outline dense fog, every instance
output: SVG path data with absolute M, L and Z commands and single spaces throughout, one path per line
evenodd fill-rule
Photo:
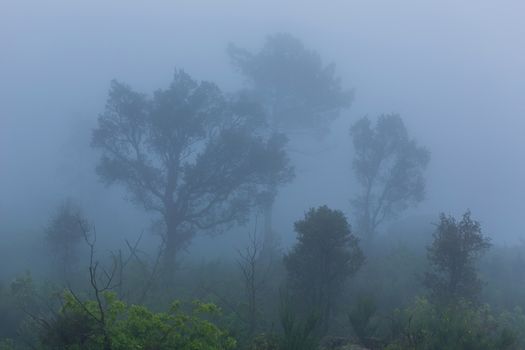
M 361 190 L 352 165 L 355 153 L 349 128 L 366 115 L 374 124 L 378 115 L 394 113 L 401 117 L 410 138 L 429 152 L 429 162 L 422 172 L 425 180 L 424 198 L 377 227 L 378 241 L 399 237 L 401 242 L 421 241 L 428 245 L 441 213 L 458 217 L 469 209 L 495 247 L 521 245 L 525 186 L 524 132 L 525 56 L 523 15 L 525 4 L 519 1 L 327 1 L 98 1 L 4 1 L 0 6 L 0 255 L 0 279 L 8 280 L 26 271 L 47 279 L 45 229 L 60 203 L 69 198 L 79 205 L 88 221 L 96 227 L 98 251 L 101 255 L 135 240 L 142 234 L 140 248 L 154 255 L 160 243 L 159 234 L 153 232 L 158 216 L 131 202 L 125 186 L 103 184 L 95 170 L 103 152 L 91 145 L 98 117 L 104 113 L 112 79 L 129 85 L 133 90 L 151 96 L 156 90 L 168 88 L 177 69 L 183 69 L 193 80 L 214 82 L 227 97 L 247 87 L 247 79 L 233 64 L 227 50 L 230 43 L 251 53 L 259 52 L 270 34 L 286 33 L 301 41 L 305 47 L 318 53 L 324 65 L 335 63 L 335 76 L 340 79 L 341 89 L 353 95 L 349 108 L 344 107 L 323 134 L 311 132 L 290 137 L 286 149 L 296 177 L 278 187 L 272 210 L 273 228 L 279 238 L 280 250 L 286 253 L 295 241 L 294 222 L 303 218 L 309 209 L 324 205 L 342 211 L 359 238 L 357 219 L 351 201 Z M 256 225 L 260 230 L 262 219 L 252 210 L 245 225 L 233 225 L 220 234 L 199 233 L 178 255 L 182 261 L 211 261 L 222 258 L 235 260 Z

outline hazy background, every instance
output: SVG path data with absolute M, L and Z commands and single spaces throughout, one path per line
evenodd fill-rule
M 279 1 L 42 1 L 1 1 L 0 6 L 0 250 L 2 260 L 18 256 L 19 249 L 37 249 L 43 228 L 58 203 L 67 196 L 78 199 L 102 236 L 109 241 L 118 242 L 124 237 L 135 237 L 150 225 L 150 217 L 122 199 L 124 192 L 116 188 L 104 188 L 93 172 L 97 156 L 89 146 L 91 131 L 104 107 L 110 80 L 116 78 L 145 93 L 169 85 L 175 67 L 182 68 L 195 78 L 213 81 L 227 91 L 235 91 L 243 82 L 230 65 L 225 49 L 229 41 L 256 51 L 262 46 L 266 35 L 285 31 L 301 39 L 307 47 L 317 50 L 326 62 L 334 61 L 345 87 L 355 89 L 355 103 L 333 126 L 333 131 L 323 143 L 307 145 L 309 149 L 323 148 L 306 156 L 296 155 L 297 178 L 280 192 L 274 215 L 276 229 L 282 234 L 285 243 L 293 239 L 292 223 L 309 207 L 324 204 L 343 210 L 351 216 L 349 198 L 357 190 L 351 170 L 352 151 L 348 131 L 349 125 L 359 117 L 392 112 L 400 113 L 412 135 L 432 152 L 432 158 L 427 173 L 427 201 L 405 215 L 423 217 L 429 224 L 442 211 L 457 215 L 469 207 L 482 224 L 485 232 L 501 243 L 513 243 L 522 237 L 522 219 L 525 208 L 525 160 L 522 155 L 525 147 L 525 46 L 524 2 L 520 1 Z M 204 239 L 194 244 L 208 251 L 213 250 Z M 228 246 L 232 238 L 214 238 Z

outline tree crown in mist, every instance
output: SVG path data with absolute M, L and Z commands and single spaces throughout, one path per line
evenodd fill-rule
M 353 96 L 352 92 L 343 89 L 340 80 L 336 74 L 334 64 L 325 65 L 317 52 L 306 48 L 300 40 L 286 33 L 279 33 L 267 37 L 265 44 L 258 53 L 253 53 L 233 45 L 229 45 L 228 52 L 232 63 L 246 79 L 248 90 L 265 106 L 271 126 L 280 130 L 309 130 L 313 129 L 318 132 L 326 131 L 330 121 L 334 120 L 342 109 L 350 106 Z
M 354 198 L 353 205 L 358 217 L 358 228 L 364 236 L 372 236 L 380 224 L 386 220 L 396 216 L 412 205 L 416 205 L 424 199 L 425 182 L 424 171 L 430 159 L 430 154 L 428 150 L 418 145 L 415 140 L 410 137 L 401 117 L 396 114 L 386 114 L 378 117 L 374 126 L 368 117 L 364 117 L 353 124 L 350 130 L 354 148 L 353 169 L 361 189 L 361 193 Z
M 249 210 L 265 192 L 269 184 L 277 184 L 288 181 L 293 173 L 283 148 L 287 138 L 279 134 L 262 132 L 264 125 L 259 106 L 241 97 L 226 97 L 214 83 L 196 81 L 183 71 L 176 71 L 173 81 L 167 89 L 156 91 L 151 97 L 134 91 L 127 85 L 114 81 L 111 86 L 105 111 L 99 118 L 97 127 L 93 133 L 92 145 L 103 152 L 96 171 L 107 184 L 117 183 L 124 186 L 131 200 L 148 210 L 160 213 L 166 228 L 166 241 L 169 249 L 175 251 L 188 244 L 197 231 L 216 231 L 229 225 L 245 221 Z

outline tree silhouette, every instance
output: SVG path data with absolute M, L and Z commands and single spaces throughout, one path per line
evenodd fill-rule
M 482 234 L 480 223 L 472 219 L 470 211 L 467 211 L 459 222 L 453 217 L 441 214 L 439 224 L 433 236 L 434 240 L 428 248 L 428 258 L 432 268 L 424 277 L 423 283 L 429 290 L 434 299 L 441 302 L 457 301 L 461 298 L 471 301 L 475 301 L 481 291 L 482 283 L 477 274 L 476 261 L 491 245 L 489 239 Z
M 364 261 L 364 257 L 358 243 L 358 239 L 352 235 L 349 224 L 341 211 L 329 209 L 326 205 L 316 209 L 312 208 L 305 215 L 304 219 L 296 222 L 295 227 L 298 242 L 284 258 L 284 262 L 288 273 L 288 278 L 292 289 L 304 308 L 318 312 L 322 322 L 326 325 L 346 279 L 351 276 L 360 268 Z
M 58 269 L 63 278 L 67 279 L 78 262 L 78 246 L 83 240 L 83 233 L 80 227 L 81 224 L 87 224 L 87 220 L 85 219 L 79 206 L 69 198 L 59 205 L 56 211 L 51 218 L 45 229 L 45 239 L 47 244 L 57 261 Z
M 351 128 L 350 132 L 355 152 L 353 166 L 358 181 L 362 188 L 362 192 L 353 199 L 352 203 L 357 216 L 358 229 L 361 235 L 369 240 L 373 238 L 379 225 L 388 219 L 396 216 L 411 205 L 415 205 L 424 199 L 425 180 L 423 173 L 430 159 L 430 154 L 426 149 L 417 145 L 416 141 L 410 138 L 403 122 L 399 115 L 395 114 L 380 115 L 374 127 L 372 127 L 370 119 L 365 117 L 357 121 Z
M 113 81 L 104 113 L 99 117 L 98 126 L 93 132 L 92 145 L 103 152 L 97 168 L 98 175 L 108 184 L 122 184 L 126 189 L 130 200 L 147 210 L 158 213 L 165 227 L 165 257 L 171 265 L 178 251 L 190 243 L 196 232 L 219 232 L 233 224 L 245 222 L 250 209 L 267 193 L 267 188 L 289 180 L 293 173 L 284 150 L 285 138 L 281 135 L 263 131 L 264 121 L 259 107 L 240 96 L 232 98 L 225 97 L 216 85 L 208 82 L 197 82 L 184 72 L 180 70 L 175 72 L 173 81 L 168 89 L 156 91 L 151 97 L 136 92 L 124 84 Z

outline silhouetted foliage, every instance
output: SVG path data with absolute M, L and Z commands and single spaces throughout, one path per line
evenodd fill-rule
M 78 246 L 83 240 L 83 232 L 80 225 L 87 225 L 87 220 L 84 218 L 80 207 L 70 200 L 65 200 L 58 208 L 56 212 L 52 217 L 45 230 L 45 237 L 47 245 L 49 246 L 56 261 L 59 271 L 63 278 L 67 278 L 75 264 L 78 263 Z
M 377 330 L 377 326 L 373 324 L 373 317 L 375 316 L 377 309 L 374 299 L 368 296 L 362 296 L 358 299 L 356 304 L 348 314 L 348 318 L 354 332 L 360 343 L 366 346 L 370 345 Z
M 282 293 L 280 300 L 280 320 L 283 332 L 279 342 L 279 350 L 314 350 L 317 346 L 318 340 L 314 332 L 319 325 L 319 314 L 311 310 L 304 321 L 299 320 L 297 312 L 294 309 L 289 295 Z
M 366 239 L 371 239 L 379 226 L 384 220 L 394 217 L 411 205 L 415 205 L 423 200 L 424 196 L 425 182 L 423 172 L 429 162 L 430 154 L 425 148 L 418 146 L 414 140 L 410 138 L 403 122 L 399 115 L 395 114 L 380 115 L 373 127 L 369 118 L 365 117 L 354 123 L 350 130 L 355 152 L 353 166 L 358 181 L 362 188 L 362 193 L 355 197 L 353 201 L 353 207 L 357 214 L 359 231 Z
M 337 210 L 331 210 L 326 206 L 322 206 L 316 209 L 312 208 L 305 215 L 304 219 L 296 222 L 295 227 L 298 242 L 284 258 L 284 262 L 287 270 L 290 286 L 296 296 L 300 297 L 304 308 L 318 312 L 323 322 L 327 323 L 337 298 L 341 292 L 344 282 L 358 270 L 365 260 L 358 243 L 358 239 L 351 234 L 350 227 L 343 213 Z
M 6 338 L 15 338 L 20 332 L 20 328 L 28 313 L 36 312 L 37 307 L 34 296 L 35 292 L 35 288 L 31 274 L 27 271 L 25 274 L 16 278 L 8 285 L 0 284 L 0 340 Z
M 156 91 L 152 97 L 135 92 L 129 87 L 116 81 L 112 83 L 105 111 L 99 118 L 97 128 L 93 133 L 92 145 L 103 151 L 97 171 L 101 178 L 108 184 L 118 183 L 125 186 L 132 200 L 146 209 L 160 214 L 166 227 L 166 253 L 168 259 L 174 259 L 175 253 L 188 244 L 197 231 L 217 231 L 234 223 L 244 223 L 250 210 L 270 184 L 276 185 L 287 181 L 293 175 L 283 148 L 285 141 L 284 136 L 273 133 L 265 136 L 261 129 L 263 125 L 260 107 L 241 98 L 227 99 L 215 84 L 204 82 L 196 82 L 188 74 L 177 70 L 169 89 Z
M 456 301 L 461 298 L 475 301 L 481 291 L 482 283 L 478 275 L 476 266 L 477 260 L 491 245 L 489 239 L 482 234 L 479 222 L 471 219 L 471 214 L 468 210 L 459 222 L 454 217 L 441 215 L 439 224 L 433 236 L 434 240 L 428 248 L 428 258 L 433 270 L 426 273 L 424 279 L 424 284 L 429 290 L 433 298 L 438 301 L 449 302 Z
M 267 37 L 265 45 L 256 54 L 230 44 L 228 52 L 233 64 L 247 80 L 249 89 L 254 95 L 265 107 L 272 127 L 279 130 L 315 129 L 317 131 L 326 130 L 330 121 L 337 117 L 342 108 L 349 107 L 353 97 L 351 92 L 343 90 L 339 79 L 335 73 L 335 64 L 325 65 L 318 53 L 305 47 L 300 40 L 286 33 L 278 33 Z
M 444 306 L 432 304 L 427 299 L 417 299 L 415 303 L 398 314 L 392 321 L 392 329 L 395 339 L 384 349 L 391 350 L 412 350 L 421 349 L 425 350 L 450 349 L 502 350 L 509 349 L 520 349 L 515 333 L 511 330 L 493 314 L 488 306 L 475 307 L 470 303 L 463 301 L 457 304 Z

